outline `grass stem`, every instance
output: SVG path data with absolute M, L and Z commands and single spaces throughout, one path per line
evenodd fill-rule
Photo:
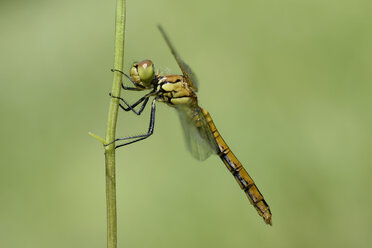
M 116 187 L 115 164 L 115 143 L 105 147 L 106 184 L 107 219 L 107 230 L 108 234 L 107 239 L 107 248 L 117 248 L 117 221 L 116 198 Z M 114 68 L 118 70 L 123 71 L 125 31 L 125 0 L 117 0 L 116 12 L 115 35 Z M 117 118 L 118 114 L 119 99 L 115 98 L 111 98 L 108 117 L 106 135 L 106 144 L 114 140 L 115 139 Z M 113 84 L 111 94 L 119 97 L 121 88 L 122 74 L 116 71 L 114 71 Z

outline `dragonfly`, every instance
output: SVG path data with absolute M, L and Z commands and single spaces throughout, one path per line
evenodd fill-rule
M 205 160 L 212 154 L 217 154 L 224 163 L 248 198 L 250 202 L 267 224 L 272 225 L 272 215 L 269 206 L 264 199 L 253 180 L 222 138 L 213 121 L 209 113 L 203 108 L 198 105 L 198 99 L 196 93 L 198 90 L 198 82 L 196 77 L 189 67 L 181 58 L 170 41 L 162 26 L 159 25 L 158 28 L 182 72 L 182 75 L 161 75 L 155 72 L 154 65 L 151 60 L 146 60 L 134 63 L 130 70 L 130 76 L 121 71 L 114 69 L 111 71 L 117 71 L 121 73 L 129 79 L 134 87 L 127 86 L 122 83 L 121 87 L 125 90 L 141 91 L 146 90 L 151 90 L 132 105 L 124 99 L 118 96 L 110 96 L 119 99 L 119 107 L 125 111 L 131 111 L 138 115 L 142 113 L 150 98 L 155 97 L 152 101 L 149 127 L 146 134 L 139 135 L 122 138 L 118 138 L 106 145 L 106 146 L 119 141 L 123 141 L 127 142 L 115 146 L 116 149 L 145 139 L 152 135 L 154 130 L 156 105 L 157 102 L 164 102 L 169 106 L 176 109 L 181 121 L 188 149 L 195 158 L 201 161 Z

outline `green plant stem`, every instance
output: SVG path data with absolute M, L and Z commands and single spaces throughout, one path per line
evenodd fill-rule
M 115 143 L 105 147 L 106 182 L 106 191 L 107 213 L 107 230 L 108 234 L 107 239 L 107 248 L 117 248 L 117 222 L 116 199 L 116 187 L 115 164 Z M 123 72 L 125 30 L 125 0 L 117 0 L 115 30 L 115 49 L 114 68 Z M 106 144 L 114 140 L 115 138 L 118 109 L 119 99 L 115 98 L 111 98 L 106 133 Z M 120 96 L 122 74 L 116 71 L 114 73 L 112 91 L 112 95 L 116 96 Z

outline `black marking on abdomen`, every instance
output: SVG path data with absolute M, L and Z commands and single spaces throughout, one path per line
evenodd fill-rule
M 225 152 L 229 150 L 229 149 L 227 146 L 226 148 L 219 152 L 218 151 L 218 155 L 222 158 L 223 155 L 226 155 L 226 157 L 228 153 Z
M 229 171 L 235 176 L 236 171 L 236 167 L 232 167 L 232 163 L 233 164 L 229 158 L 228 158 L 227 154 L 224 154 L 224 156 L 220 156 L 223 161 L 226 162 L 225 164 L 227 163 Z

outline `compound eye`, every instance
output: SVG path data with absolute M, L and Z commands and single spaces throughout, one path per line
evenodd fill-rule
M 138 75 L 143 85 L 143 86 L 147 87 L 150 86 L 151 83 L 155 76 L 154 68 L 153 64 L 151 60 L 145 60 L 140 62 L 139 61 L 137 68 Z

